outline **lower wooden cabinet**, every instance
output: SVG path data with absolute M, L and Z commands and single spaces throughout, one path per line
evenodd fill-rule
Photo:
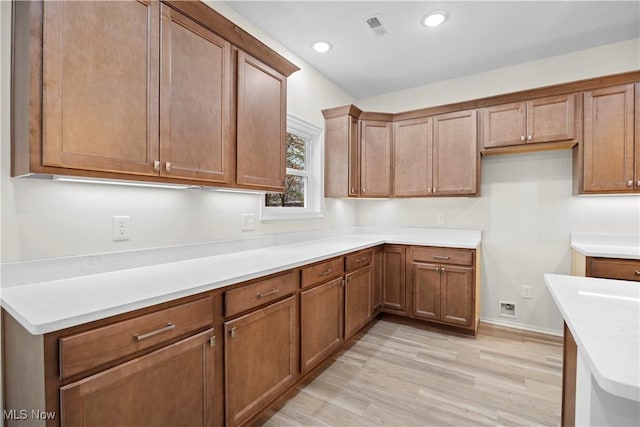
M 384 281 L 383 288 L 383 296 L 382 307 L 391 313 L 400 314 L 407 314 L 407 302 L 405 277 L 406 248 L 402 246 L 384 246 L 384 260 L 383 277 Z
M 225 322 L 225 374 L 226 425 L 239 425 L 245 422 L 297 381 L 298 351 L 297 301 L 296 296 L 292 296 L 233 320 Z
M 340 277 L 300 293 L 300 328 L 301 352 L 300 356 L 301 372 L 305 373 L 314 367 L 335 350 L 344 340 L 344 279 Z
M 364 326 L 368 323 L 371 318 L 371 267 L 367 266 L 363 268 L 346 275 L 345 294 L 345 339 L 349 339 Z
M 213 402 L 214 380 L 214 351 L 215 339 L 212 328 L 206 331 L 110 369 L 65 386 L 60 389 L 61 424 L 68 427 L 75 426 L 149 426 L 172 425 L 207 426 L 214 425 Z
M 375 314 L 382 308 L 382 296 L 384 279 L 383 275 L 384 269 L 384 252 L 382 246 L 379 246 L 373 249 L 373 254 L 371 266 L 372 272 L 372 313 Z
M 604 278 L 633 281 L 640 281 L 640 260 L 628 259 L 606 258 L 587 257 L 586 264 L 586 276 L 591 277 Z

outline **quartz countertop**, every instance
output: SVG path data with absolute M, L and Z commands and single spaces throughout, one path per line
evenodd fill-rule
M 579 348 L 585 356 L 590 369 L 600 387 L 611 394 L 640 402 L 640 283 L 636 282 L 549 274 L 545 274 L 544 280 Z
M 571 247 L 586 256 L 593 257 L 619 258 L 626 259 L 640 259 L 640 236 L 620 235 L 611 235 L 574 234 L 571 235 Z
M 473 249 L 480 247 L 481 232 L 477 230 L 428 229 L 378 229 L 362 233 L 349 234 L 217 255 L 94 274 L 26 284 L 2 289 L 1 299 L 3 308 L 17 320 L 26 330 L 35 335 L 48 333 L 199 293 L 216 289 L 385 243 L 466 248 Z

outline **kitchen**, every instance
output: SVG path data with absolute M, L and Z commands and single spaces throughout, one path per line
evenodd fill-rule
M 572 195 L 572 151 L 568 150 L 486 157 L 482 158 L 481 197 L 360 200 L 324 199 L 325 217 L 282 221 L 255 221 L 255 231 L 241 232 L 241 215 L 249 213 L 259 219 L 259 195 L 164 189 L 149 189 L 10 178 L 9 90 L 11 9 L 9 3 L 2 2 L 2 263 L 192 244 L 230 239 L 243 239 L 354 226 L 449 228 L 482 230 L 482 319 L 557 334 L 562 332 L 562 318 L 544 285 L 544 273 L 569 274 L 571 264 L 570 233 L 581 233 L 639 236 L 639 199 L 633 196 L 597 197 L 576 197 Z M 214 2 L 215 9 L 302 68 L 288 77 L 288 112 L 321 129 L 324 125 L 321 109 L 354 103 L 363 110 L 395 112 L 446 104 L 548 85 L 637 70 L 639 62 L 637 38 L 421 86 L 417 88 L 364 99 L 356 99 L 296 57 L 225 3 Z M 112 217 L 122 215 L 131 217 L 131 240 L 114 243 L 111 234 Z M 517 302 L 517 319 L 499 316 L 500 300 Z M 528 300 L 521 297 L 521 285 L 531 286 L 532 298 Z M 438 214 L 444 214 L 444 224 L 438 224 Z

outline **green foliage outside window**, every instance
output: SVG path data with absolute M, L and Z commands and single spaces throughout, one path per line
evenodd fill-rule
M 306 172 L 306 142 L 305 138 L 291 133 L 287 133 L 286 167 L 290 173 L 287 173 L 285 180 L 285 191 L 282 193 L 267 193 L 265 199 L 265 205 L 268 207 L 305 207 L 305 190 L 307 179 L 306 174 L 299 175 L 292 172 L 297 171 Z

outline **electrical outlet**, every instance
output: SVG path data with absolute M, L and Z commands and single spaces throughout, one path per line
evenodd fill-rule
M 255 225 L 254 214 L 242 214 L 242 226 L 241 231 L 252 231 L 255 229 Z
M 437 222 L 437 224 L 441 225 L 445 225 L 446 221 L 445 214 L 443 213 L 438 213 L 436 218 Z
M 531 299 L 532 297 L 532 287 L 530 286 L 525 285 L 523 286 L 522 287 L 522 298 L 525 299 Z
M 112 237 L 113 241 L 128 241 L 130 238 L 130 216 L 112 216 Z
M 500 301 L 499 303 L 500 307 L 500 311 L 499 314 L 503 317 L 516 318 L 516 304 L 511 302 Z

